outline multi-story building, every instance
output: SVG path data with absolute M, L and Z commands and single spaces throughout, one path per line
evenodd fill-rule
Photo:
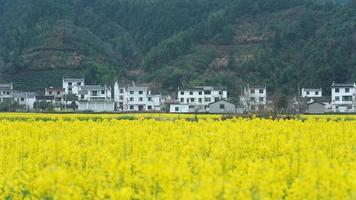
M 98 85 L 84 85 L 79 88 L 79 93 L 78 91 L 79 97 L 79 101 L 104 101 L 111 102 L 112 98 L 111 87 Z
M 36 101 L 36 93 L 30 92 L 26 92 L 14 91 L 12 95 L 13 96 L 13 100 L 18 103 L 18 105 L 22 107 L 26 110 L 32 110 Z
M 356 84 L 354 83 L 341 83 L 343 84 L 337 83 L 333 83 L 331 87 L 331 95 L 332 93 L 331 102 L 331 108 L 332 112 L 345 112 L 343 113 L 351 112 L 355 112 L 356 92 Z
M 127 111 L 145 112 L 146 111 L 160 111 L 161 109 L 161 95 L 153 95 L 151 90 L 150 90 L 148 86 L 138 86 L 134 85 L 128 87 L 126 96 L 127 100 Z
M 207 112 L 208 110 L 208 106 L 209 104 L 223 99 L 226 100 L 228 96 L 226 87 L 204 86 L 197 86 L 191 89 L 179 89 L 178 94 L 178 100 L 180 104 L 187 104 L 189 107 L 189 112 Z
M 162 96 L 158 94 L 152 94 L 152 92 L 148 86 L 137 86 L 133 83 L 132 85 L 125 86 L 121 86 L 117 83 L 115 83 L 114 90 L 114 100 L 116 104 L 116 111 L 139 112 L 152 112 L 161 111 L 162 107 Z
M 66 96 L 65 90 L 64 88 L 60 88 L 48 87 L 50 88 L 45 88 L 45 96 L 54 96 L 55 101 L 58 102 L 63 102 L 65 99 L 65 94 Z
M 319 98 L 323 97 L 323 92 L 321 88 L 316 89 L 312 88 L 302 88 L 301 95 L 301 97 L 306 98 Z
M 243 88 L 243 92 L 240 98 L 240 100 L 242 104 L 247 112 L 263 112 L 266 110 L 267 106 L 267 90 L 266 86 L 253 86 L 247 85 L 247 86 Z
M 81 87 L 85 85 L 84 78 L 65 78 L 64 76 L 63 81 L 63 87 L 65 91 L 65 94 L 73 94 L 78 95 Z
M 7 84 L 0 84 L 0 102 L 4 101 L 6 99 L 10 99 L 12 98 L 13 88 L 13 84 L 11 83 Z

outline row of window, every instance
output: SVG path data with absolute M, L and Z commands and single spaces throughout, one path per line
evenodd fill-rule
M 207 95 L 211 95 L 212 91 L 206 90 L 205 92 L 204 90 L 204 94 Z M 195 92 L 191 91 L 190 90 L 189 95 L 194 95 L 194 93 Z M 198 95 L 203 95 L 203 92 L 201 90 L 200 92 L 199 90 Z M 185 95 L 185 91 L 181 91 L 180 93 L 181 95 Z M 223 91 L 219 91 L 219 95 L 223 95 Z
M 315 95 L 319 95 L 319 91 L 315 91 Z M 306 94 L 309 95 L 310 95 L 310 91 L 307 91 Z
M 196 101 L 196 100 L 200 103 L 202 103 L 203 102 L 203 98 L 196 98 L 198 99 L 194 98 L 187 98 L 185 101 L 185 98 L 181 98 L 180 101 L 182 103 L 186 102 L 189 103 L 195 103 Z M 212 98 L 204 98 L 204 102 L 210 102 L 212 101 Z M 214 98 L 214 100 L 215 102 L 221 100 L 218 98 Z
M 68 82 L 68 86 L 73 86 L 73 82 Z M 78 83 L 75 85 L 80 86 L 83 84 L 81 82 L 76 82 Z
M 260 97 L 257 99 L 261 102 L 265 100 L 265 98 L 264 97 Z M 256 98 L 254 97 L 250 97 L 250 101 L 255 102 L 256 100 Z
M 139 95 L 143 95 L 144 93 L 144 91 L 139 91 L 137 92 Z M 120 94 L 123 94 L 124 92 L 123 88 L 122 90 L 121 88 L 119 91 Z M 134 95 L 135 93 L 135 91 L 129 91 L 129 94 Z M 150 94 L 148 90 L 146 93 L 146 94 Z
M 4 91 L 1 93 L 5 95 L 6 93 L 6 95 L 10 95 L 10 92 L 8 91 L 6 92 Z
M 130 105 L 129 108 L 129 110 L 135 110 L 135 107 L 132 105 Z M 147 110 L 152 110 L 152 106 L 147 106 Z M 138 108 L 140 109 L 138 110 L 143 110 L 143 107 L 142 109 Z
M 351 88 L 345 88 L 345 93 L 350 93 Z M 335 88 L 335 93 L 340 93 L 340 88 Z
M 342 96 L 342 101 L 352 101 L 352 96 Z M 340 96 L 335 96 L 335 101 L 340 101 L 341 97 L 340 99 Z
M 50 91 L 48 92 L 50 96 L 51 95 L 53 94 L 53 91 Z M 62 93 L 59 91 L 57 91 L 56 94 L 59 95 Z M 70 87 L 70 89 L 71 89 L 71 88 Z
M 256 92 L 256 90 L 255 89 L 251 89 L 250 92 L 251 94 L 255 94 Z M 261 94 L 265 93 L 264 92 L 264 89 L 260 89 L 257 91 Z

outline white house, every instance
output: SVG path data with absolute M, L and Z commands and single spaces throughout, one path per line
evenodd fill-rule
M 253 86 L 247 85 L 247 86 L 243 88 L 243 91 L 241 96 L 240 99 L 241 102 L 247 112 L 262 112 L 266 110 L 267 104 L 267 90 L 266 86 Z
M 78 106 L 78 110 L 80 111 L 84 111 L 101 112 L 113 112 L 115 111 L 114 102 L 100 101 L 89 101 L 91 102 L 85 101 L 79 101 Z
M 73 94 L 78 95 L 80 88 L 80 87 L 85 85 L 84 80 L 84 78 L 67 78 L 63 77 L 63 87 L 65 91 L 65 94 Z
M 162 107 L 162 96 L 157 94 L 157 95 L 152 94 L 152 92 L 148 86 L 136 86 L 134 83 L 130 86 L 120 86 L 116 81 L 114 88 L 114 99 L 118 111 L 139 112 L 148 112 L 161 111 Z
M 149 111 L 160 111 L 161 109 L 161 95 L 152 95 L 152 93 L 150 89 L 146 86 L 137 86 L 133 85 L 133 86 L 127 88 L 127 111 L 134 111 L 138 112 Z
M 9 84 L 0 84 L 0 102 L 5 101 L 3 100 L 8 99 L 12 98 L 13 88 L 13 84 L 11 83 Z
M 79 101 L 104 101 L 111 102 L 112 98 L 111 87 L 104 86 L 98 85 L 84 85 L 79 88 L 78 96 L 79 94 Z
M 204 86 L 197 86 L 191 89 L 182 89 L 178 90 L 178 100 L 180 104 L 187 104 L 189 107 L 189 112 L 206 112 L 208 108 L 208 105 L 212 103 L 223 99 L 226 100 L 228 96 L 226 87 Z
M 36 94 L 31 92 L 26 92 L 14 91 L 13 93 L 13 97 L 14 101 L 18 103 L 19 105 L 24 107 L 27 110 L 32 110 L 34 108 L 34 104 L 36 101 Z
M 317 89 L 309 88 L 302 88 L 301 95 L 301 97 L 306 98 L 321 98 L 323 96 L 323 92 L 321 88 Z
M 171 104 L 170 107 L 170 113 L 189 113 L 189 105 L 187 104 Z
M 349 112 L 353 112 L 355 111 L 356 95 L 356 84 L 354 83 L 345 83 L 341 84 L 337 83 L 333 83 L 331 87 L 331 91 L 332 95 L 331 100 L 331 108 L 332 112 L 339 112 L 344 113 Z

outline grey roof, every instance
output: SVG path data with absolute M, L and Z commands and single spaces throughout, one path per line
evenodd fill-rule
M 9 84 L 0 84 L 0 89 L 4 89 L 3 90 L 5 89 L 10 90 L 12 89 L 12 84 L 11 83 Z
M 336 87 L 355 87 L 355 84 L 353 83 L 333 83 L 331 87 L 335 88 Z
M 227 87 L 223 86 L 196 86 L 192 88 L 182 88 L 178 90 L 181 91 L 195 91 L 199 90 L 197 91 L 212 90 L 227 90 Z
M 311 88 L 302 88 L 302 90 L 307 91 L 312 91 L 319 90 L 320 91 L 321 90 L 322 92 L 322 88 L 313 88 L 315 89 Z
M 267 87 L 264 85 L 253 85 L 251 86 L 247 86 L 251 89 L 264 89 Z
M 41 100 L 39 101 L 44 100 L 53 100 L 56 98 L 53 96 L 36 96 L 36 100 Z
M 84 82 L 84 78 L 75 78 L 65 77 L 64 76 L 63 81 L 68 82 Z
M 235 104 L 225 99 L 220 99 L 220 100 L 210 103 L 209 106 L 213 104 L 214 104 L 224 101 L 222 102 L 227 102 L 227 103 L 237 106 Z
M 30 92 L 14 91 L 12 94 L 13 97 L 16 98 L 27 98 L 25 97 L 30 98 L 34 98 L 36 97 L 36 93 Z
M 104 86 L 98 85 L 85 85 L 80 87 L 82 91 L 83 90 L 103 90 L 109 88 Z

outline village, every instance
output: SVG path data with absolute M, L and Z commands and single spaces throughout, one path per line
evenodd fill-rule
M 248 84 L 242 88 L 238 103 L 230 101 L 227 88 L 220 86 L 196 86 L 192 88 L 178 88 L 174 97 L 168 95 L 154 94 L 148 85 L 136 85 L 134 82 L 129 84 L 120 84 L 116 82 L 113 87 L 104 85 L 86 85 L 84 78 L 71 78 L 63 77 L 61 88 L 52 87 L 44 88 L 42 93 L 26 92 L 20 91 L 13 87 L 13 83 L 0 84 L 0 104 L 8 105 L 6 111 L 29 112 L 42 112 L 47 111 L 68 112 L 108 112 L 112 113 L 117 112 L 148 112 L 193 113 L 230 114 L 249 114 L 268 113 L 273 112 L 274 108 L 273 99 L 268 94 L 267 85 L 253 86 Z M 331 90 L 331 97 L 324 96 L 322 88 L 301 88 L 299 95 L 288 101 L 289 113 L 308 114 L 341 113 L 351 113 L 356 112 L 356 83 L 332 83 L 330 88 Z

